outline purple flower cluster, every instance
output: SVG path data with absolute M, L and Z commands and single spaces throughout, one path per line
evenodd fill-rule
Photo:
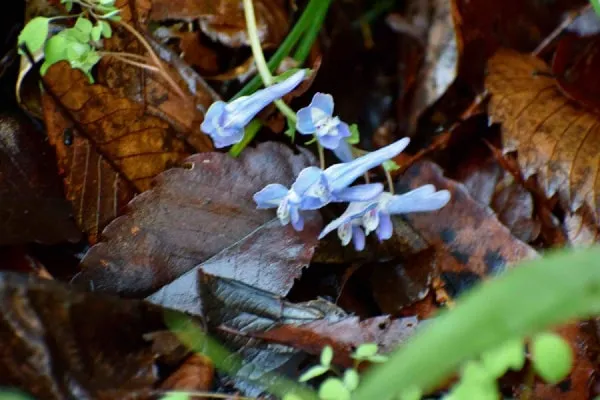
M 351 148 L 346 140 L 351 136 L 349 126 L 338 117 L 333 115 L 334 103 L 331 95 L 316 92 L 309 106 L 298 110 L 295 127 L 302 135 L 313 135 L 321 146 L 333 151 L 343 162 L 323 169 L 312 166 L 302 170 L 290 188 L 276 183 L 270 184 L 255 194 L 254 199 L 259 209 L 277 208 L 277 216 L 283 225 L 291 223 L 295 230 L 302 230 L 304 226 L 302 210 L 317 210 L 332 202 L 348 202 L 349 206 L 341 216 L 328 224 L 320 234 L 319 239 L 336 229 L 343 246 L 353 242 L 357 250 L 364 249 L 367 235 L 374 231 L 380 240 L 389 239 L 393 233 L 391 215 L 413 212 L 438 210 L 450 201 L 450 194 L 447 190 L 436 191 L 433 185 L 425 185 L 402 195 L 394 195 L 383 191 L 383 185 L 378 183 L 350 186 L 354 181 L 371 169 L 391 159 L 403 151 L 409 143 L 409 139 L 405 138 L 353 160 Z M 225 147 L 242 141 L 245 126 L 267 105 L 289 93 L 301 83 L 306 74 L 302 69 L 281 82 L 228 103 L 220 101 L 213 103 L 206 113 L 201 129 L 211 137 L 216 147 Z

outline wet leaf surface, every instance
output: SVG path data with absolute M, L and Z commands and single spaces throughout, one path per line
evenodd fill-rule
M 66 241 L 78 241 L 81 235 L 74 222 L 70 205 L 64 198 L 59 179 L 57 179 L 55 163 L 51 148 L 44 141 L 43 133 L 38 131 L 22 114 L 3 112 L 0 115 L 0 221 L 0 245 L 36 242 L 51 244 Z
M 0 337 L 3 344 L 0 348 L 0 385 L 19 387 L 37 398 L 52 399 L 78 398 L 82 399 L 103 398 L 123 398 L 129 393 L 144 389 L 150 389 L 160 379 L 156 367 L 156 359 L 160 354 L 152 350 L 152 344 L 142 338 L 144 334 L 165 329 L 163 321 L 163 312 L 160 308 L 141 301 L 124 300 L 104 295 L 78 292 L 63 284 L 14 273 L 0 273 L 0 294 L 1 298 Z
M 82 263 L 83 271 L 75 280 L 100 290 L 127 295 L 149 294 L 214 256 L 207 264 L 207 270 L 260 285 L 278 292 L 290 286 L 311 257 L 316 243 L 316 232 L 320 230 L 321 221 L 319 216 L 310 212 L 306 213 L 309 223 L 303 232 L 298 233 L 289 226 L 281 228 L 273 210 L 258 210 L 251 196 L 269 183 L 280 183 L 288 186 L 303 168 L 314 163 L 314 157 L 304 150 L 296 155 L 282 144 L 266 143 L 245 151 L 238 160 L 222 153 L 205 153 L 195 155 L 186 160 L 186 168 L 174 168 L 159 176 L 155 188 L 133 199 L 126 215 L 114 221 L 104 230 L 105 242 L 93 247 L 86 255 Z M 194 286 L 195 279 L 186 278 L 179 282 Z
M 583 109 L 562 95 L 556 86 L 556 80 L 543 74 L 550 71 L 543 62 L 536 58 L 508 51 L 501 51 L 492 58 L 488 67 L 490 71 L 486 84 L 492 94 L 490 113 L 494 121 L 502 123 L 504 152 L 516 151 L 523 176 L 527 178 L 535 174 L 538 183 L 548 198 L 557 195 L 565 210 L 572 212 L 584 206 L 589 209 L 598 222 L 599 205 L 598 176 L 599 153 L 595 150 L 600 139 L 600 130 L 597 116 Z

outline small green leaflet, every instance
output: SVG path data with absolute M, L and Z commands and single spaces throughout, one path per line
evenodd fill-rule
M 48 35 L 50 18 L 37 17 L 28 22 L 18 37 L 18 42 L 19 46 L 25 44 L 31 53 L 34 53 L 41 49 L 46 41 Z M 24 54 L 20 48 L 18 53 L 24 55 Z

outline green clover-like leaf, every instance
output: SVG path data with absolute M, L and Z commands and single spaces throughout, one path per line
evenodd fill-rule
M 358 386 L 360 378 L 358 372 L 353 369 L 349 369 L 344 372 L 343 378 L 343 382 L 346 387 L 349 391 L 354 391 Z
M 481 361 L 485 369 L 489 371 L 492 376 L 498 378 L 505 374 L 508 369 L 518 370 L 522 369 L 525 362 L 525 352 L 523 340 L 519 339 L 514 339 L 508 341 L 498 348 L 483 353 L 481 357 Z
M 93 27 L 91 33 L 91 37 L 93 41 L 99 41 L 102 35 L 102 26 L 98 25 Z
M 378 349 L 378 345 L 375 343 L 364 343 L 359 345 L 355 352 L 350 356 L 354 359 L 359 360 L 366 360 L 371 357 L 377 354 Z
M 531 345 L 531 351 L 533 366 L 538 375 L 543 378 L 546 382 L 554 384 L 559 382 L 568 376 L 573 364 L 573 353 L 571 347 L 563 338 L 556 334 L 552 333 L 542 333 L 533 338 Z
M 42 17 L 35 17 L 27 23 L 19 35 L 18 40 L 19 47 L 24 44 L 30 52 L 34 53 L 41 49 L 46 41 L 48 35 L 50 18 Z M 23 54 L 20 48 L 18 53 Z
M 351 136 L 347 138 L 346 137 L 346 142 L 351 145 L 359 144 L 360 140 L 360 135 L 359 130 L 357 124 L 351 124 L 349 127 L 350 133 L 351 131 Z
M 351 393 L 341 380 L 337 378 L 329 378 L 321 384 L 319 389 L 318 394 L 321 400 L 350 400 L 351 396 Z
M 333 350 L 331 346 L 327 345 L 323 349 L 321 353 L 320 360 L 321 365 L 325 367 L 329 367 L 333 358 Z
M 188 400 L 190 399 L 190 395 L 184 392 L 173 391 L 166 394 L 159 399 L 162 400 Z
M 389 172 L 391 172 L 400 169 L 400 167 L 397 163 L 392 160 L 387 160 L 382 164 L 384 169 Z
M 44 62 L 40 68 L 40 74 L 44 76 L 50 66 L 60 61 L 67 59 L 67 50 L 69 43 L 65 36 L 60 34 L 52 37 L 47 41 L 44 50 L 45 59 Z
M 321 365 L 317 365 L 315 366 L 314 366 L 309 369 L 298 378 L 299 382 L 305 382 L 314 378 L 322 375 L 328 372 L 329 368 Z
M 108 39 L 112 37 L 112 29 L 110 23 L 106 22 L 108 21 L 101 20 L 97 23 L 101 26 L 102 30 L 102 35 L 106 38 Z
M 283 400 L 304 400 L 300 396 L 294 393 L 288 393 L 284 395 Z
M 88 19 L 83 17 L 79 17 L 76 22 L 74 26 L 74 28 L 87 35 L 91 35 L 92 30 L 93 26 L 92 22 Z

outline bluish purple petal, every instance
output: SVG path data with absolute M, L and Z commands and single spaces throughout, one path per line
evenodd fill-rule
M 353 226 L 353 231 L 352 238 L 355 250 L 360 251 L 364 250 L 366 241 L 365 233 L 363 231 L 359 226 Z
M 332 201 L 337 202 L 367 202 L 373 200 L 382 193 L 383 189 L 383 185 L 380 183 L 369 184 L 359 185 L 343 189 L 339 191 L 334 192 Z
M 388 204 L 387 211 L 391 214 L 398 214 L 414 212 L 421 212 L 438 210 L 446 205 L 450 199 L 450 192 L 446 190 L 435 191 L 435 187 L 432 185 L 425 185 L 402 195 L 394 195 Z
M 214 146 L 217 148 L 221 148 L 229 146 L 235 144 L 239 142 L 243 139 L 244 133 L 244 128 L 222 128 L 218 127 L 217 130 L 210 134 L 213 141 Z
M 317 108 L 323 111 L 326 115 L 330 117 L 333 115 L 334 105 L 334 101 L 332 95 L 318 92 L 313 96 L 311 103 L 309 107 L 313 108 Z
M 394 157 L 404 150 L 408 144 L 410 140 L 409 138 L 403 138 L 389 145 L 360 157 L 350 162 L 340 164 L 336 164 L 328 168 L 324 171 L 332 191 L 337 191 L 345 188 L 370 169 L 380 165 L 384 162 Z
M 222 101 L 218 101 L 211 104 L 204 117 L 204 119 L 200 127 L 203 132 L 210 134 L 215 131 L 217 125 L 221 124 L 221 120 L 225 111 L 226 103 Z
M 337 158 L 341 160 L 343 162 L 349 162 L 353 160 L 353 156 L 350 145 L 344 140 L 342 140 L 339 144 L 339 146 L 335 149 L 333 151 Z
M 302 134 L 306 135 L 308 134 L 312 134 L 316 131 L 316 127 L 312 119 L 311 110 L 310 106 L 300 109 L 297 113 L 296 129 Z
M 299 209 L 304 210 L 316 210 L 321 208 L 330 203 L 330 197 L 325 198 L 321 198 L 308 196 L 303 196 L 299 205 Z
M 336 149 L 340 144 L 343 139 L 339 136 L 324 135 L 319 137 L 317 139 L 322 146 L 327 149 L 332 150 Z
M 296 194 L 302 197 L 309 188 L 314 185 L 324 180 L 323 173 L 321 169 L 317 167 L 311 166 L 312 167 L 307 167 L 302 170 L 297 177 L 291 188 Z
M 290 208 L 291 217 L 291 221 L 293 228 L 297 231 L 302 231 L 304 226 L 304 220 L 302 216 L 299 212 L 297 207 L 293 206 L 291 207 Z
M 381 212 L 379 214 L 379 224 L 376 230 L 376 233 L 380 241 L 386 240 L 392 237 L 393 231 L 393 224 L 389 213 Z
M 262 209 L 274 208 L 278 206 L 281 201 L 288 193 L 288 189 L 284 186 L 280 184 L 269 184 L 261 190 L 253 195 L 253 198 L 257 205 L 257 208 Z
M 340 122 L 338 126 L 338 136 L 343 137 L 341 138 L 346 138 L 351 136 L 351 132 L 349 126 L 344 122 Z
M 321 239 L 329 233 L 341 226 L 343 224 L 361 218 L 364 213 L 369 211 L 376 207 L 378 203 L 357 202 L 351 203 L 349 205 L 342 215 L 328 224 L 319 235 L 319 239 Z

